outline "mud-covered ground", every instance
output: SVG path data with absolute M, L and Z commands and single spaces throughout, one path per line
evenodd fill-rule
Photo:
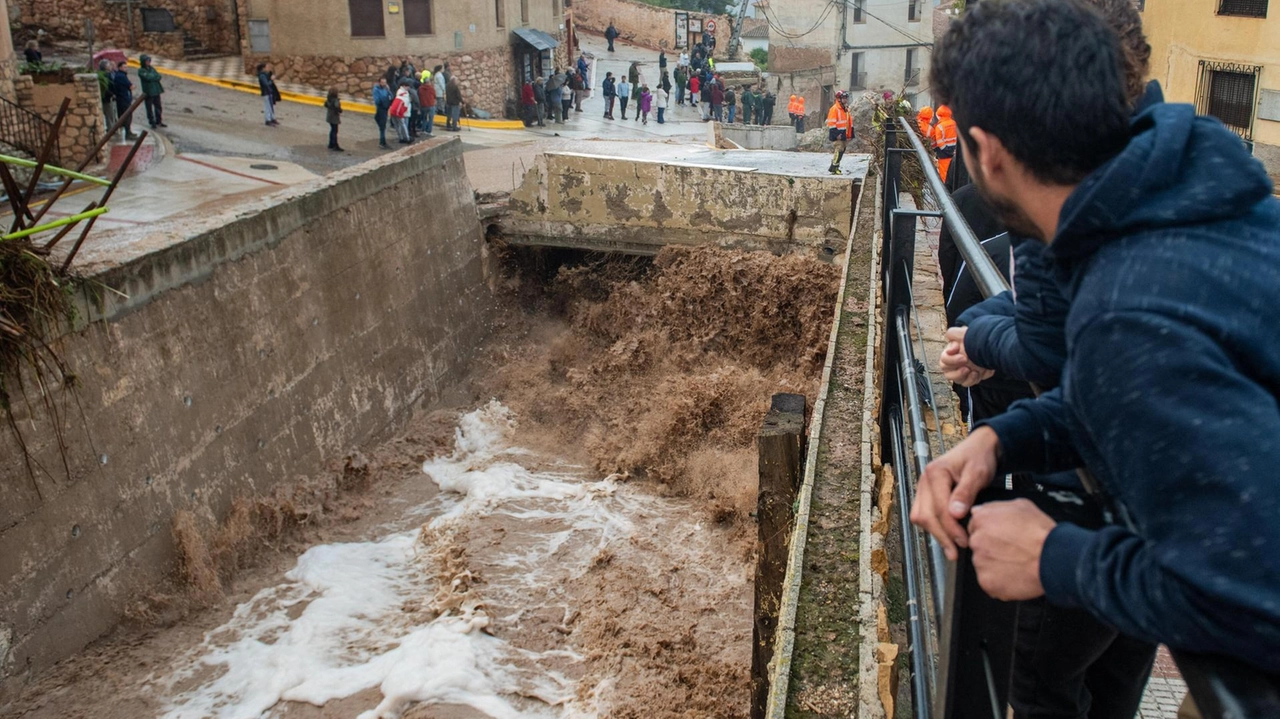
M 837 283 L 836 267 L 807 258 L 673 249 L 650 261 L 509 252 L 495 331 L 476 362 L 468 403 L 416 414 L 394 438 L 352 455 L 285 494 L 243 500 L 219 526 L 197 516 L 180 516 L 174 528 L 185 558 L 174 587 L 158 588 L 117 633 L 40 678 L 3 715 L 41 718 L 234 717 L 506 717 L 739 717 L 747 715 L 754 549 L 755 433 L 775 391 L 816 392 Z

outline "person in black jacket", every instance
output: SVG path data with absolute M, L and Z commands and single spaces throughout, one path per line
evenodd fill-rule
M 257 67 L 257 77 L 259 84 L 260 94 L 263 100 L 265 124 L 269 126 L 279 126 L 273 110 L 278 98 L 278 92 L 273 77 L 273 73 L 269 65 L 261 62 Z
M 619 36 L 619 32 L 611 21 L 605 33 L 605 37 L 608 43 L 608 52 L 614 52 L 614 41 Z
M 602 92 L 606 103 L 604 115 L 605 119 L 613 120 L 613 109 L 614 103 L 617 97 L 616 83 L 611 72 L 607 72 L 602 84 Z

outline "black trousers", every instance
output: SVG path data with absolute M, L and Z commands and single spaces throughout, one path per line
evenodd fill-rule
M 1132 719 L 1137 713 L 1156 653 L 1156 646 L 1120 634 L 1082 610 L 1054 607 L 1042 599 L 1019 602 L 1010 699 L 1015 717 L 1030 719 Z
M 150 126 L 154 128 L 162 122 L 162 100 L 160 95 L 153 96 L 147 95 L 144 99 L 145 109 Z

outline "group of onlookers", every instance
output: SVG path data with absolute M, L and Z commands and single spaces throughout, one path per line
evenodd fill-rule
M 590 95 L 590 65 L 585 55 L 580 55 L 575 66 L 566 72 L 557 66 L 549 77 L 526 78 L 521 90 L 521 119 L 526 127 L 536 126 L 543 127 L 549 117 L 556 123 L 562 123 L 569 118 L 571 112 L 582 112 L 581 102 Z

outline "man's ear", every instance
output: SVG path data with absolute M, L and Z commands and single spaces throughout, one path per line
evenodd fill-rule
M 966 147 L 966 158 L 976 156 L 985 181 L 998 188 L 1011 180 L 1010 173 L 1012 169 L 1010 162 L 1012 158 L 999 138 L 974 125 L 967 133 L 972 142 L 973 147 Z M 965 142 L 964 133 L 961 133 L 960 141 Z

